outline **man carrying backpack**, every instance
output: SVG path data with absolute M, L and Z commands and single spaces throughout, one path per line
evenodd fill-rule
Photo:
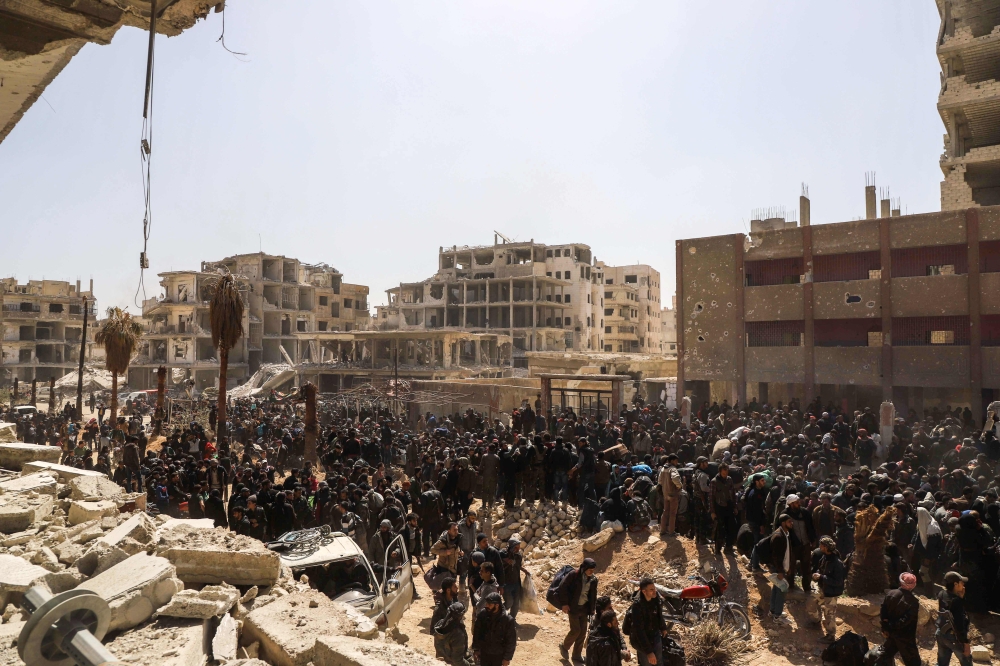
M 663 664 L 663 638 L 668 633 L 662 612 L 662 604 L 653 579 L 646 577 L 639 582 L 639 590 L 626 613 L 626 618 L 623 624 L 623 633 L 629 634 L 631 645 L 636 649 L 639 666 L 657 666 Z
M 945 588 L 938 595 L 939 612 L 937 622 L 936 638 L 937 642 L 937 666 L 946 666 L 950 664 L 952 653 L 957 656 L 960 666 L 972 666 L 971 647 L 968 636 L 969 620 L 964 608 L 965 585 L 969 579 L 954 571 L 948 571 L 944 577 Z
M 586 558 L 578 569 L 566 575 L 557 589 L 558 605 L 569 618 L 570 630 L 560 646 L 561 655 L 565 659 L 570 659 L 569 648 L 573 648 L 572 661 L 583 663 L 582 651 L 587 635 L 588 619 L 595 611 L 596 607 L 598 582 L 595 574 L 596 562 L 590 558 Z
M 899 653 L 903 660 L 904 666 L 921 666 L 921 661 L 916 641 L 919 607 L 919 602 L 912 592 L 917 582 L 914 574 L 907 572 L 899 576 L 900 587 L 887 593 L 881 605 L 880 618 L 882 631 L 884 638 L 882 664 L 894 664 L 895 653 Z

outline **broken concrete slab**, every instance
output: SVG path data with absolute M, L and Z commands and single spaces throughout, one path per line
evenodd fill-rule
M 22 470 L 28 464 L 34 461 L 38 461 L 50 463 L 59 463 L 63 452 L 59 447 L 18 442 L 0 443 L 0 468 L 12 470 Z
M 370 641 L 347 636 L 324 636 L 316 640 L 313 662 L 318 666 L 439 666 L 441 662 L 430 656 L 405 646 L 387 642 Z
M 141 551 L 141 547 L 133 552 L 127 551 L 115 545 L 109 545 L 99 540 L 75 561 L 75 566 L 78 571 L 87 576 L 95 576 L 109 569 Z
M 71 479 L 68 483 L 71 489 L 70 494 L 70 500 L 84 500 L 97 501 L 105 499 L 117 499 L 124 494 L 124 489 L 113 481 L 103 476 L 81 476 Z
M 64 483 L 68 483 L 71 479 L 82 476 L 105 476 L 103 473 L 92 470 L 80 469 L 58 464 L 58 459 L 54 462 L 43 460 L 34 460 L 24 464 L 21 470 L 23 474 L 42 471 L 49 471 L 56 475 L 60 482 Z M 44 447 L 58 450 L 56 447 Z
M 184 590 L 177 593 L 166 606 L 157 611 L 157 616 L 163 616 L 204 619 L 220 616 L 227 613 L 241 597 L 238 589 L 229 585 L 216 586 L 210 585 L 198 590 Z
M 70 503 L 68 518 L 70 525 L 77 525 L 84 522 L 98 520 L 105 516 L 113 516 L 119 513 L 117 504 L 113 500 L 90 501 L 77 500 Z
M 15 592 L 22 593 L 29 589 L 31 582 L 50 573 L 48 570 L 30 563 L 19 557 L 7 554 L 0 554 L 0 597 L 5 593 Z
M 212 641 L 212 656 L 217 660 L 233 660 L 237 657 L 238 640 L 239 640 L 237 623 L 233 617 L 227 614 L 221 620 Z
M 582 547 L 584 552 L 592 552 L 603 548 L 611 539 L 615 533 L 614 529 L 609 527 L 582 541 Z
M 177 567 L 177 577 L 186 584 L 196 583 L 271 586 L 278 580 L 280 572 L 280 559 L 277 553 L 268 550 L 260 541 L 219 528 L 199 529 L 184 525 L 178 525 L 170 529 L 160 529 L 156 552 L 171 561 Z
M 0 422 L 0 443 L 13 443 L 17 441 L 17 427 L 15 423 Z
M 60 571 L 45 573 L 47 574 L 31 582 L 31 586 L 41 585 L 48 588 L 54 595 L 75 588 L 87 578 L 82 573 L 74 569 L 65 569 Z
M 160 524 L 160 529 L 167 530 L 180 526 L 186 526 L 199 529 L 215 529 L 215 524 L 213 519 L 183 519 L 168 517 Z
M 98 540 L 110 546 L 118 546 L 125 538 L 130 538 L 140 544 L 148 544 L 156 541 L 157 529 L 153 520 L 146 513 L 136 513 L 109 532 L 98 538 Z
M 155 610 L 168 603 L 175 594 L 183 589 L 183 584 L 175 578 L 176 571 L 173 565 L 164 558 L 140 553 L 123 561 L 80 585 L 77 589 L 86 589 L 95 592 L 108 602 L 111 609 L 111 619 L 109 631 L 131 628 L 150 618 Z
M 971 647 L 971 656 L 974 662 L 983 663 L 991 663 L 991 657 L 990 650 L 984 646 L 977 645 Z
M 74 564 L 84 553 L 84 547 L 80 544 L 70 541 L 64 541 L 56 546 L 53 550 L 58 558 L 58 561 L 68 566 Z
M 54 475 L 48 472 L 38 472 L 24 475 L 6 481 L 0 482 L 0 494 L 7 493 L 20 493 L 34 491 L 43 494 L 56 495 L 58 486 L 57 481 Z
M 118 634 L 105 646 L 120 660 L 132 664 L 154 664 L 158 666 L 204 666 L 205 662 L 203 651 L 203 630 L 201 621 L 174 618 L 164 618 Z
M 260 608 L 255 608 L 244 620 L 241 644 L 246 645 L 259 640 L 261 658 L 278 666 L 301 666 L 315 660 L 317 637 L 331 635 L 344 636 L 358 633 L 358 626 L 354 617 L 350 616 L 344 604 L 335 603 L 317 590 L 308 590 L 285 596 Z M 373 623 L 364 618 L 373 628 Z M 362 629 L 367 633 L 368 627 Z
M 9 493 L 0 495 L 0 533 L 11 534 L 26 530 L 36 522 L 51 514 L 55 505 L 53 496 L 41 494 L 31 491 L 26 493 Z

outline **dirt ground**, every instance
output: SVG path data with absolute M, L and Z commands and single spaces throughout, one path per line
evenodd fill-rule
M 686 577 L 703 571 L 706 564 L 712 566 L 730 582 L 726 597 L 747 607 L 752 627 L 747 653 L 737 662 L 751 666 L 777 666 L 822 664 L 820 656 L 825 645 L 818 640 L 823 632 L 809 621 L 804 598 L 789 597 L 785 607 L 792 624 L 785 625 L 759 618 L 752 608 L 769 599 L 770 591 L 766 578 L 749 574 L 749 563 L 743 556 L 716 558 L 709 547 L 697 547 L 692 540 L 677 537 L 661 541 L 658 535 L 643 532 L 618 534 L 601 550 L 589 554 L 598 564 L 599 594 L 611 595 L 620 618 L 627 605 L 627 599 L 633 589 L 627 579 L 649 574 L 668 585 L 685 586 L 692 583 Z M 547 612 L 543 615 L 529 615 L 522 612 L 518 617 L 518 647 L 511 666 L 534 664 L 570 664 L 560 656 L 559 647 L 568 630 L 568 621 L 561 612 Z M 421 598 L 414 603 L 398 625 L 395 639 L 430 655 L 434 654 L 430 625 L 433 597 L 418 574 L 414 579 Z M 867 637 L 871 645 L 879 645 L 882 639 L 878 626 L 877 607 L 880 600 L 847 599 L 841 598 L 838 614 L 838 636 L 850 630 Z M 985 644 L 982 637 L 987 634 L 1000 635 L 1000 615 L 973 616 L 973 644 Z M 925 663 L 937 663 L 932 618 L 920 627 L 918 641 Z M 556 571 L 565 564 L 579 565 L 584 555 L 578 543 L 565 547 L 552 561 Z M 546 560 L 525 559 L 525 567 L 531 571 L 543 605 L 548 582 L 540 570 Z M 689 642 L 688 629 L 675 627 L 675 636 L 684 646 Z M 425 569 L 433 559 L 423 561 Z M 936 603 L 924 602 L 936 610 Z

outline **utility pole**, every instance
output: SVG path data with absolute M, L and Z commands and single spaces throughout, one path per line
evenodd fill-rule
M 398 340 L 394 340 L 393 344 L 394 348 L 394 417 L 399 415 L 399 396 L 398 363 Z
M 86 352 L 88 319 L 88 306 L 86 296 L 83 299 L 83 325 L 79 358 L 76 406 L 76 418 L 82 421 L 82 397 L 83 387 L 84 361 Z

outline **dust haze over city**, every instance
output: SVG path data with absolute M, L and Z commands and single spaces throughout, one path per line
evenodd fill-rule
M 1000 644 L 1000 0 L 880 0 L 865 3 L 715 2 L 256 3 L 245 0 L 0 0 L 0 412 L 0 665 L 317 666 L 545 666 L 837 666 L 995 663 Z

